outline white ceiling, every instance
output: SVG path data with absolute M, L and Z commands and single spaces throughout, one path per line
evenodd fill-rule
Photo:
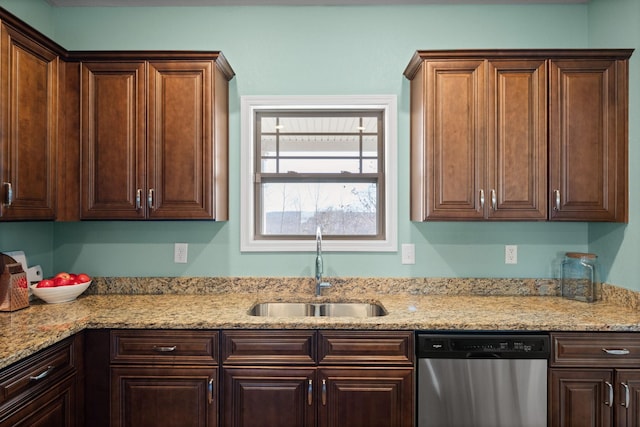
M 49 4 L 59 7 L 82 6 L 115 6 L 119 7 L 128 6 L 146 6 L 150 7 L 157 6 L 226 6 L 241 5 L 245 6 L 272 5 L 297 5 L 302 6 L 309 5 L 389 5 L 444 4 L 512 4 L 555 3 L 586 3 L 590 0 L 46 0 Z

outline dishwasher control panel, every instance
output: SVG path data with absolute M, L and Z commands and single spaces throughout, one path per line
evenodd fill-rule
M 471 358 L 475 357 L 498 358 L 549 358 L 549 335 L 535 334 L 537 335 L 503 334 L 490 335 L 484 334 L 439 334 L 417 333 L 416 349 L 418 358 Z

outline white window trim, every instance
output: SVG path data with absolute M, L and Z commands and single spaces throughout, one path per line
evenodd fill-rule
M 275 240 L 255 239 L 253 234 L 254 226 L 254 187 L 253 183 L 255 152 L 253 145 L 254 125 L 254 114 L 256 110 L 271 108 L 275 109 L 280 108 L 289 110 L 297 108 L 334 109 L 344 108 L 384 110 L 385 130 L 384 138 L 385 162 L 384 168 L 385 178 L 385 225 L 386 235 L 384 240 L 323 240 L 323 251 L 368 252 L 397 252 L 397 97 L 393 95 L 360 95 L 350 96 L 241 96 L 241 207 L 240 246 L 241 252 L 257 252 L 278 251 L 295 252 L 316 250 L 315 240 Z

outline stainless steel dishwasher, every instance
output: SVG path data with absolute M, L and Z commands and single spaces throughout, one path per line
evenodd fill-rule
M 417 381 L 417 427 L 547 427 L 547 369 L 549 354 L 549 336 L 542 334 L 490 334 L 482 333 L 438 334 L 418 332 L 416 336 L 416 349 L 418 358 Z

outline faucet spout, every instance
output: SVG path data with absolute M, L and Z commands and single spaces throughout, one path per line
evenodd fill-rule
M 322 235 L 320 226 L 317 226 L 316 233 L 316 250 L 315 269 L 316 291 L 316 296 L 321 296 L 321 289 L 332 285 L 328 282 L 324 282 L 322 278 L 323 274 L 323 268 L 322 245 Z

